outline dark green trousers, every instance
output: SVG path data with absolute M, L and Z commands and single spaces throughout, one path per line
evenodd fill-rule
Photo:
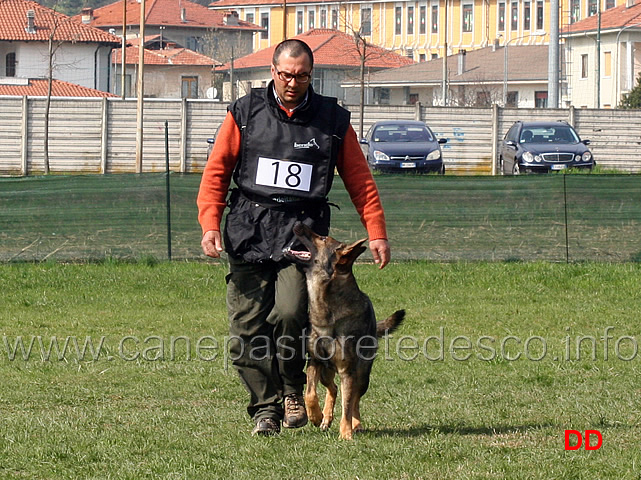
M 250 396 L 250 400 L 247 411 L 254 420 L 269 417 L 279 420 L 283 417 L 282 397 L 292 393 L 301 394 L 305 383 L 305 336 L 308 323 L 307 304 L 307 292 L 304 274 L 295 265 L 288 262 L 267 262 L 258 264 L 230 259 L 230 271 L 227 277 L 227 304 L 230 323 L 230 358 Z

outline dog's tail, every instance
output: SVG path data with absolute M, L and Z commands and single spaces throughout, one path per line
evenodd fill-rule
M 379 338 L 384 336 L 395 331 L 402 322 L 405 316 L 405 310 L 398 310 L 386 319 L 381 321 L 377 322 L 376 327 L 377 327 L 376 332 Z

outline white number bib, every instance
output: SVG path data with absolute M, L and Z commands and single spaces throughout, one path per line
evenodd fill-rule
M 256 184 L 293 190 L 309 192 L 311 185 L 313 166 L 312 165 L 262 157 L 259 157 L 256 178 Z

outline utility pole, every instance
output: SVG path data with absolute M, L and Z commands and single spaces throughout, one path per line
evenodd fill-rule
M 136 173 L 142 173 L 143 167 L 142 157 L 143 153 L 143 121 L 144 99 L 144 57 L 145 11 L 145 0 L 140 0 L 140 21 L 138 70 L 137 89 L 137 121 L 136 144 Z
M 122 37 L 121 60 L 121 97 L 124 101 L 126 97 L 125 87 L 126 83 L 126 40 L 127 18 L 127 0 L 122 0 L 123 10 L 123 18 Z
M 550 29 L 548 63 L 548 108 L 559 108 L 559 0 L 551 0 L 550 5 L 551 10 Z
M 448 68 L 447 64 L 448 48 L 447 38 L 448 32 L 448 0 L 444 0 L 444 51 L 443 58 L 442 99 L 442 105 L 447 107 L 448 80 Z

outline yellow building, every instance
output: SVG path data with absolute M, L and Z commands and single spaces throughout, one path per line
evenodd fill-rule
M 340 1 L 332 0 L 219 0 L 209 5 L 211 9 L 236 11 L 243 20 L 262 26 L 266 31 L 254 34 L 254 52 L 314 28 L 332 28 L 349 33 L 359 32 L 367 41 L 420 61 L 443 57 L 446 47 L 448 54 L 495 45 L 542 44 L 548 43 L 551 13 L 551 0 L 427 0 L 423 1 L 357 0 Z M 627 0 L 559 0 L 560 17 L 559 21 L 561 37 L 570 24 L 621 4 Z

